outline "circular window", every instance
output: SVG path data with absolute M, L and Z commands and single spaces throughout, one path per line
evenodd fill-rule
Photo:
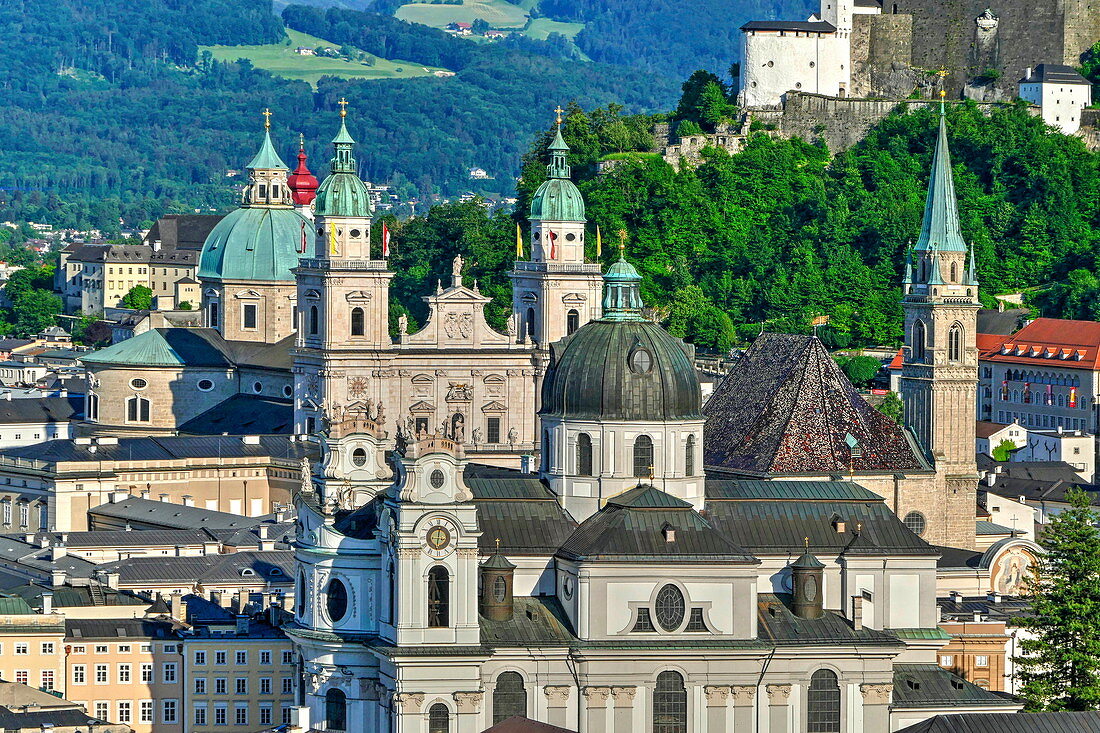
M 926 519 L 924 515 L 916 511 L 912 511 L 905 516 L 903 521 L 907 528 L 915 534 L 919 536 L 923 535 L 926 528 Z
M 132 389 L 138 390 L 146 388 L 148 384 L 146 380 L 141 378 L 135 378 L 130 381 L 130 385 Z
M 292 397 L 293 393 L 292 387 L 288 385 L 289 386 L 284 386 L 283 391 L 284 396 L 288 398 Z
M 493 585 L 493 596 L 498 603 L 504 601 L 506 597 L 507 585 L 503 576 L 497 576 Z
M 354 238 L 357 238 L 361 236 L 361 231 L 357 229 L 352 229 L 350 232 L 350 236 Z
M 565 237 L 567 241 L 575 241 L 576 237 L 577 236 L 573 233 L 568 233 Z
M 444 485 L 445 481 L 445 476 L 443 472 L 437 469 L 432 472 L 429 479 L 432 487 L 438 489 Z
M 261 382 L 257 381 L 252 386 L 253 391 L 258 394 L 262 392 L 263 386 Z
M 685 614 L 685 599 L 678 587 L 670 584 L 661 588 L 655 600 L 654 615 L 659 625 L 666 631 L 674 631 L 682 624 Z
M 323 227 L 318 227 L 317 232 L 318 235 L 324 235 L 325 232 Z
M 347 613 L 348 603 L 348 595 L 347 590 L 343 582 L 337 579 L 333 579 L 327 584 L 325 595 L 326 610 L 331 621 L 335 623 L 342 619 Z
M 631 371 L 638 374 L 646 374 L 651 371 L 653 364 L 652 356 L 649 351 L 643 348 L 638 348 L 630 355 L 629 364 Z
M 206 392 L 211 390 L 214 388 L 214 384 L 211 380 L 207 379 L 200 379 L 197 384 L 197 388 L 201 391 Z
M 756 86 L 757 88 L 757 83 L 758 82 L 755 81 L 751 82 L 751 87 L 755 88 Z
M 533 239 L 535 240 L 539 240 L 540 238 L 540 232 L 536 231 L 533 234 Z
M 574 588 L 575 582 L 573 578 L 567 575 L 563 580 L 562 585 L 564 598 L 568 600 L 572 599 L 574 592 Z
M 797 89 L 801 89 L 802 87 L 802 86 L 801 82 L 796 82 L 796 85 L 795 85 Z
M 769 61 L 768 60 L 767 65 L 769 68 L 774 67 L 774 61 Z
M 809 67 L 812 68 L 814 68 L 816 64 L 815 63 L 814 61 L 810 61 L 809 63 Z
M 366 451 L 362 448 L 356 448 L 353 452 L 351 458 L 353 464 L 358 467 L 365 465 L 367 458 Z

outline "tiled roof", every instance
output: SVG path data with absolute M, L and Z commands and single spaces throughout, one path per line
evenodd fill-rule
M 304 456 L 315 458 L 316 446 L 304 442 L 292 441 L 286 436 L 258 436 L 258 444 L 245 443 L 240 436 L 170 436 L 119 438 L 117 444 L 83 445 L 72 439 L 59 439 L 28 446 L 10 448 L 0 451 L 0 456 L 38 460 L 46 462 L 83 462 L 116 461 L 123 463 L 134 461 L 166 461 L 216 457 L 231 458 L 268 456 L 297 460 Z
M 252 394 L 236 394 L 225 400 L 181 425 L 178 430 L 184 434 L 207 435 L 238 434 L 288 434 L 293 432 L 293 406 L 291 400 Z
M 94 517 L 105 517 L 143 524 L 154 524 L 166 529 L 214 528 L 219 529 L 236 529 L 255 526 L 263 521 L 258 518 L 252 518 L 230 513 L 137 497 L 131 497 L 118 502 L 103 504 L 92 508 L 88 513 Z
M 234 582 L 247 582 L 290 583 L 293 576 L 294 566 L 293 552 L 284 550 L 238 552 L 222 555 L 138 557 L 97 566 L 107 572 L 119 572 L 121 584 L 185 581 L 191 583 Z
M 856 391 L 816 337 L 781 334 L 761 334 L 717 388 L 704 407 L 705 418 L 704 449 L 706 466 L 763 474 L 835 473 L 839 472 L 927 470 L 901 426 L 870 406 Z M 849 440 L 858 441 L 859 453 L 853 460 Z
M 934 664 L 895 664 L 892 708 L 936 707 L 955 706 L 965 707 L 979 706 L 1011 706 L 1017 703 L 975 685 Z
M 575 733 L 575 731 L 530 719 L 523 716 L 512 716 L 487 729 L 482 733 Z
M 1007 427 L 1009 425 L 985 421 L 976 421 L 976 438 L 988 438 Z
M 1031 311 L 1026 308 L 999 309 L 989 308 L 983 308 L 978 311 L 977 320 L 977 333 L 982 334 L 1008 336 L 1020 329 L 1030 317 Z
M 1046 318 L 1038 318 L 1014 334 L 986 344 L 980 356 L 982 360 L 996 362 L 1067 369 L 1100 369 L 1100 322 Z
M 216 224 L 222 219 L 223 215 L 165 215 L 155 222 L 144 239 L 145 244 L 151 245 L 156 240 L 162 241 L 162 246 L 168 249 L 201 250 L 203 243 Z
M 172 622 L 145 619 L 129 618 L 107 619 L 70 619 L 65 622 L 67 636 L 76 639 L 137 639 L 170 638 L 173 630 Z
M 1100 729 L 1100 712 L 1058 712 L 1052 713 L 975 713 L 937 715 L 897 731 L 897 733 L 1097 733 Z
M 60 423 L 78 419 L 83 416 L 83 397 L 76 395 L 64 397 L 19 398 L 8 400 L 0 400 L 0 425 L 51 423 Z

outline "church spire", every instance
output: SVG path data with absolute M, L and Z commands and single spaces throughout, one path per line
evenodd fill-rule
M 340 114 L 340 129 L 332 141 L 335 149 L 334 156 L 331 161 L 331 173 L 357 173 L 356 161 L 353 156 L 352 151 L 355 141 L 351 136 L 346 127 L 347 101 L 342 97 L 338 103 L 341 107 Z
M 932 163 L 922 227 L 916 246 L 916 251 L 951 252 L 966 252 L 966 246 L 961 234 L 947 135 L 944 104 L 941 98 L 938 136 Z
M 547 168 L 549 178 L 570 179 L 571 169 L 567 161 L 567 155 L 570 150 L 561 133 L 562 115 L 563 111 L 559 104 L 555 111 L 557 115 L 555 136 L 548 148 L 550 155 L 550 162 Z
M 250 170 L 288 170 L 288 168 L 275 151 L 270 135 L 270 119 L 271 113 L 269 109 L 265 109 L 263 113 L 265 120 L 264 124 L 265 130 L 264 139 L 258 152 L 246 167 Z

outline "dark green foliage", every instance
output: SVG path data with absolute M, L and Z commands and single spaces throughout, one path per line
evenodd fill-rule
M 876 409 L 883 414 L 889 417 L 899 424 L 904 424 L 904 403 L 896 392 L 890 391 L 885 396 L 881 403 L 877 405 Z
M 1100 710 L 1100 532 L 1096 527 L 1100 517 L 1091 504 L 1091 495 L 1075 487 L 1065 494 L 1071 508 L 1054 516 L 1044 530 L 1040 542 L 1045 552 L 1039 559 L 1037 571 L 1030 581 L 1028 591 L 1032 604 L 1031 614 L 1022 621 L 1031 636 L 1022 637 L 1020 645 L 1022 656 L 1016 658 L 1019 679 L 1023 682 L 1020 691 L 1031 711 Z
M 193 304 L 189 301 L 182 301 L 177 304 L 176 309 L 183 311 L 189 311 L 194 309 Z
M 17 336 L 22 337 L 31 336 L 40 332 L 49 327 L 56 325 L 56 316 L 62 311 L 62 302 L 59 296 L 48 290 L 31 290 L 21 295 L 18 300 L 14 300 L 14 305 L 11 312 L 12 323 Z
M 130 289 L 120 302 L 120 307 L 138 310 L 148 310 L 152 308 L 152 291 L 149 287 L 142 285 L 136 285 Z
M 1011 460 L 1011 452 L 1017 449 L 1016 443 L 1008 439 L 1003 439 L 1000 444 L 993 449 L 992 456 L 996 461 L 1003 462 L 1007 462 Z
M 75 343 L 91 346 L 101 346 L 110 345 L 112 338 L 112 330 L 107 322 L 94 315 L 78 314 L 80 316 L 71 324 L 71 333 Z
M 866 387 L 871 380 L 876 376 L 882 367 L 882 363 L 877 358 L 861 355 L 838 359 L 838 363 L 850 382 L 857 387 Z

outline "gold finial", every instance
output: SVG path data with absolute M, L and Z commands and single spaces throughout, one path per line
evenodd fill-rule
M 804 542 L 805 548 L 808 552 L 809 544 L 809 540 L 808 536 L 804 536 Z
M 499 553 L 500 544 L 501 542 L 500 538 L 496 538 L 495 541 L 496 548 Z
M 941 101 L 944 100 L 944 99 L 946 95 L 946 91 L 942 88 L 939 93 L 940 95 Z
M 269 130 L 271 125 L 270 124 L 270 117 L 272 113 L 269 109 L 265 108 L 265 109 L 262 113 L 265 118 L 264 127 L 265 125 L 265 130 Z
M 648 468 L 648 474 L 651 481 L 654 479 L 655 473 L 655 467 L 651 464 Z
M 341 107 L 340 114 L 341 119 L 346 117 L 346 108 L 348 103 L 343 96 L 338 102 L 338 105 Z
M 619 246 L 621 255 L 625 250 L 625 243 L 628 235 L 626 229 L 620 229 L 618 233 L 620 240 L 620 244 Z
M 559 127 L 561 125 L 563 120 L 562 116 L 563 110 L 559 104 L 555 109 L 556 115 L 556 123 Z

